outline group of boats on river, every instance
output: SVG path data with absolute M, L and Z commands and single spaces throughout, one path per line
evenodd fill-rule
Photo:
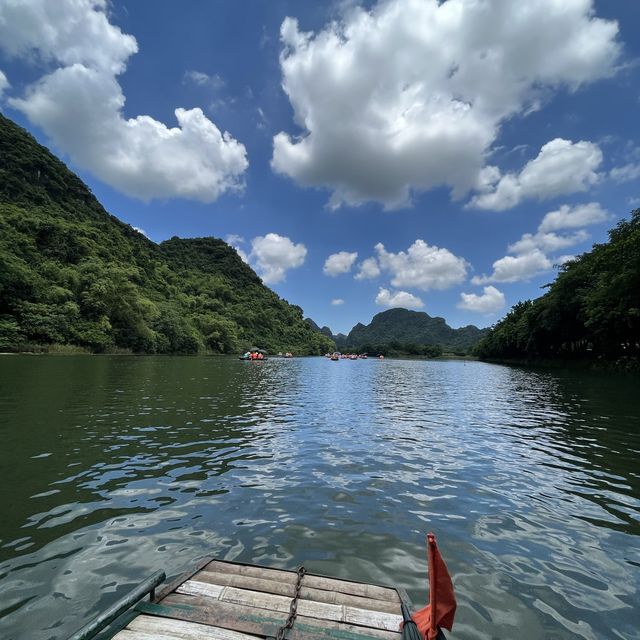
M 365 353 L 358 354 L 354 353 L 342 353 L 337 351 L 332 353 L 326 353 L 325 357 L 333 361 L 343 360 L 341 359 L 350 360 L 368 359 L 369 355 Z M 267 351 L 253 347 L 243 354 L 239 356 L 239 360 L 246 360 L 251 361 L 255 360 L 262 361 L 267 359 Z M 276 357 L 287 358 L 292 358 L 293 354 L 290 352 L 279 352 Z M 371 356 L 378 359 L 384 359 L 384 355 Z
M 346 353 L 334 352 L 325 354 L 325 358 L 326 357 L 333 361 L 337 361 L 343 359 L 353 360 L 364 359 L 368 359 L 368 354 L 366 353 L 359 354 L 353 353 Z M 384 355 L 379 355 L 377 356 L 372 356 L 378 359 L 384 359 Z
M 239 360 L 247 360 L 251 361 L 256 360 L 262 361 L 267 359 L 267 351 L 253 347 L 243 354 L 239 356 Z M 276 357 L 285 358 L 292 358 L 293 354 L 290 352 L 278 352 Z

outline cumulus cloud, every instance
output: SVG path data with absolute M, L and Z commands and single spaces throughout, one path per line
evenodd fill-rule
M 136 226 L 133 226 L 133 229 L 146 237 L 148 237 L 148 236 L 145 230 Z
M 299 133 L 279 132 L 274 138 L 272 169 L 305 186 L 328 188 L 332 193 L 330 204 L 335 207 L 377 200 L 389 209 L 409 203 L 412 191 L 426 190 L 439 185 L 451 186 L 456 197 L 461 197 L 476 185 L 486 156 L 498 134 L 501 123 L 540 104 L 541 93 L 564 86 L 570 90 L 614 73 L 620 50 L 617 22 L 597 18 L 592 0 L 539 0 L 535 2 L 478 2 L 474 0 L 384 0 L 369 9 L 350 5 L 343 16 L 316 33 L 301 31 L 295 18 L 286 18 L 281 25 L 281 58 L 282 86 L 291 103 Z
M 434 289 L 443 290 L 463 282 L 466 276 L 467 264 L 464 259 L 456 256 L 447 249 L 428 245 L 425 241 L 418 239 L 404 252 L 392 253 L 387 251 L 382 243 L 378 243 L 375 247 L 380 268 L 392 275 L 391 284 L 395 287 L 403 287 L 416 288 L 426 291 Z
M 10 87 L 10 85 L 8 79 L 7 79 L 5 74 L 1 71 L 0 72 L 0 101 L 2 98 L 3 94 L 6 89 Z
M 251 243 L 252 249 L 249 259 L 255 263 L 261 277 L 266 284 L 273 284 L 283 281 L 288 270 L 299 267 L 304 263 L 307 253 L 306 247 L 302 244 L 295 244 L 288 237 L 284 237 L 274 233 L 270 233 L 254 238 Z
M 535 249 L 529 252 L 521 254 L 517 256 L 506 256 L 498 260 L 493 263 L 493 273 L 489 276 L 474 276 L 471 281 L 475 285 L 485 284 L 489 282 L 500 282 L 509 283 L 531 279 L 534 276 L 551 269 L 553 265 L 547 256 L 538 249 Z
M 206 87 L 216 91 L 220 90 L 225 86 L 225 82 L 223 78 L 217 74 L 210 75 L 200 71 L 194 70 L 185 71 L 184 78 L 185 80 L 193 83 L 201 87 Z
M 620 183 L 632 181 L 640 179 L 640 163 L 634 164 L 635 163 L 630 163 L 623 166 L 615 168 L 610 171 L 610 177 L 615 181 Z
M 457 306 L 462 309 L 484 314 L 492 314 L 504 308 L 506 303 L 504 294 L 493 286 L 485 286 L 482 295 L 461 293 L 460 301 Z
M 563 205 L 557 210 L 547 213 L 544 217 L 539 227 L 540 232 L 546 232 L 572 228 L 577 228 L 600 223 L 609 220 L 611 216 L 607 210 L 603 209 L 599 203 L 595 202 L 575 206 Z
M 424 307 L 424 304 L 420 298 L 406 291 L 397 291 L 392 293 L 390 290 L 381 287 L 375 299 L 375 304 L 391 308 L 394 307 L 412 309 L 416 309 Z
M 527 233 L 522 236 L 520 240 L 508 246 L 508 252 L 518 254 L 526 254 L 538 249 L 545 253 L 551 253 L 583 242 L 589 238 L 589 234 L 585 230 L 580 230 L 575 233 L 563 236 L 552 232 L 545 233 L 541 232 L 534 234 Z
M 366 259 L 359 264 L 359 268 L 358 273 L 354 276 L 356 280 L 360 280 L 373 279 L 377 278 L 381 272 L 380 268 L 376 259 L 372 257 Z
M 535 276 L 551 269 L 553 265 L 561 265 L 575 257 L 571 255 L 562 255 L 551 259 L 548 255 L 563 249 L 585 242 L 590 236 L 585 230 L 580 228 L 608 220 L 611 216 L 597 202 L 574 206 L 564 205 L 557 210 L 547 213 L 540 224 L 536 233 L 526 233 L 516 242 L 508 246 L 507 252 L 516 255 L 508 255 L 494 262 L 492 275 L 474 276 L 471 280 L 473 284 L 485 284 L 491 282 L 513 282 L 530 279 Z M 579 229 L 572 233 L 559 234 L 555 232 L 568 229 Z
M 238 244 L 242 244 L 246 241 L 244 237 L 237 234 L 229 234 L 225 237 L 225 241 L 232 246 Z
M 240 257 L 245 263 L 249 264 L 249 257 L 245 251 L 242 246 L 245 242 L 245 237 L 235 234 L 229 234 L 225 237 L 225 241 L 237 252 Z
M 78 63 L 114 75 L 124 72 L 129 57 L 138 51 L 137 39 L 121 32 L 120 28 L 110 23 L 106 14 L 107 0 L 57 0 L 53 2 L 46 0 L 20 0 L 0 3 L 0 47 L 11 56 L 39 59 L 46 63 L 58 62 L 67 67 Z
M 331 255 L 326 260 L 323 269 L 323 273 L 328 276 L 334 277 L 341 274 L 348 273 L 351 269 L 358 255 L 357 252 L 350 253 L 345 251 L 342 251 Z
M 199 108 L 174 110 L 178 127 L 170 127 L 146 115 L 129 118 L 123 116 L 125 98 L 116 76 L 125 70 L 128 58 L 138 51 L 136 40 L 109 22 L 106 12 L 107 0 L 27 0 L 0 3 L 0 48 L 10 55 L 35 60 L 56 68 L 29 87 L 24 96 L 9 100 L 10 105 L 26 114 L 30 121 L 40 127 L 60 150 L 68 154 L 75 163 L 122 192 L 141 199 L 181 197 L 211 202 L 227 191 L 242 189 L 242 176 L 248 165 L 245 147 L 209 120 Z
M 339 298 L 337 298 L 331 300 L 331 305 L 338 306 L 344 304 L 344 300 Z
M 596 171 L 602 162 L 602 153 L 598 145 L 587 141 L 574 142 L 559 137 L 543 145 L 537 157 L 527 163 L 519 173 L 509 173 L 503 176 L 496 167 L 487 167 L 480 173 L 478 188 L 481 193 L 473 197 L 468 206 L 499 211 L 511 208 L 528 198 L 546 199 L 572 193 L 585 191 L 598 181 L 599 177 Z

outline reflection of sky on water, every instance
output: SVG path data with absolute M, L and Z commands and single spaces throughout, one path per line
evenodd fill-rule
M 252 363 L 220 358 L 16 358 L 10 372 L 0 368 L 0 427 L 9 444 L 0 460 L 14 479 L 10 492 L 5 485 L 0 505 L 9 518 L 0 528 L 0 612 L 0 635 L 7 637 L 26 624 L 31 638 L 65 637 L 85 617 L 108 604 L 140 578 L 159 567 L 177 574 L 195 557 L 206 554 L 291 568 L 303 560 L 314 571 L 406 586 L 417 602 L 425 598 L 424 532 L 435 529 L 455 580 L 460 606 L 454 638 L 635 637 L 639 626 L 632 606 L 640 590 L 640 558 L 637 550 L 640 485 L 636 464 L 640 435 L 634 429 L 640 408 L 630 379 L 529 371 L 469 362 L 280 360 Z M 613 632 L 605 614 L 616 617 Z

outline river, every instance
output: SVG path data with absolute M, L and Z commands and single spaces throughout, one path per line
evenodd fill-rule
M 0 639 L 63 639 L 153 571 L 161 569 L 174 576 L 202 555 L 287 568 L 303 563 L 310 571 L 405 587 L 417 606 L 426 600 L 425 533 L 434 530 L 457 589 L 458 609 L 452 639 L 640 639 L 640 387 L 638 377 L 518 368 L 463 361 L 330 361 L 321 357 L 246 363 L 227 357 L 25 356 L 0 356 Z

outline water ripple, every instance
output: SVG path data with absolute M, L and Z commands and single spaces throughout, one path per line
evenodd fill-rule
M 62 639 L 158 567 L 174 575 L 202 554 L 290 568 L 303 561 L 311 571 L 405 586 L 417 604 L 426 598 L 424 532 L 435 530 L 457 586 L 459 609 L 453 638 L 640 638 L 638 604 L 640 589 L 640 490 L 637 380 L 583 373 L 544 372 L 467 362 L 367 361 L 331 363 L 321 358 L 247 363 L 225 358 L 15 358 L 0 360 L 0 463 L 5 481 L 0 488 L 0 506 L 5 517 L 0 527 L 0 632 L 1 638 Z

